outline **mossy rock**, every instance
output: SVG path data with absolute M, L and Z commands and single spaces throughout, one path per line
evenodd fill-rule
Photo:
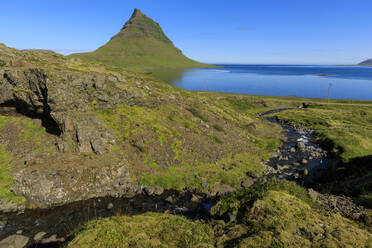
M 96 247 L 115 248 L 127 248 L 165 247 L 178 247 L 183 248 L 190 247 L 197 247 L 202 248 L 213 247 L 213 230 L 207 225 L 190 221 L 183 217 L 166 214 L 150 213 L 145 214 L 129 217 L 114 217 L 93 221 L 84 226 L 74 239 L 69 243 L 67 247 L 72 248 L 92 248 Z

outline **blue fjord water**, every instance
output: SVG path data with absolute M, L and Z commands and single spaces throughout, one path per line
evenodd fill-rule
M 163 79 L 175 86 L 189 90 L 212 91 L 234 93 L 258 95 L 287 96 L 292 96 L 318 98 L 327 98 L 330 84 L 331 82 L 330 95 L 332 99 L 349 99 L 372 100 L 372 67 L 349 66 L 287 65 L 222 65 L 224 68 L 202 69 L 192 69 L 174 74 L 170 77 Z

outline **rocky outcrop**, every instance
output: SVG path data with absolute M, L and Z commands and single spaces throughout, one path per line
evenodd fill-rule
M 92 168 L 93 167 L 86 168 L 72 167 L 65 169 L 35 170 L 31 171 L 27 170 L 23 170 L 16 174 L 14 178 L 14 184 L 12 189 L 15 194 L 25 196 L 31 203 L 39 208 L 43 208 L 70 203 L 75 201 L 79 201 L 95 197 L 112 196 L 124 196 L 129 197 L 134 196 L 139 189 L 133 184 L 126 165 L 122 164 Z
M 356 220 L 364 221 L 364 218 L 367 218 L 372 212 L 372 211 L 367 209 L 362 206 L 356 204 L 350 197 L 333 195 L 327 194 L 322 194 L 310 188 L 308 189 L 308 193 L 312 200 L 318 203 L 322 206 L 327 210 L 331 212 L 337 213 L 348 218 Z M 370 213 L 366 216 L 367 211 Z
M 105 78 L 101 76 L 95 76 L 78 75 L 71 73 L 60 73 L 56 75 L 50 76 L 44 71 L 40 69 L 27 69 L 23 70 L 6 70 L 0 71 L 0 89 L 2 93 L 0 97 L 1 112 L 16 112 L 32 118 L 38 118 L 42 120 L 43 125 L 49 133 L 60 136 L 60 141 L 58 147 L 60 151 L 66 151 L 74 148 L 67 145 L 72 142 L 76 143 L 76 150 L 83 152 L 94 152 L 100 154 L 107 150 L 110 150 L 111 145 L 115 143 L 113 136 L 100 122 L 97 117 L 90 115 L 90 104 L 95 98 L 98 101 L 108 96 L 101 92 L 93 92 L 104 87 Z

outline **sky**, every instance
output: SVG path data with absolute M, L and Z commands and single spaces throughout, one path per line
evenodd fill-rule
M 137 8 L 160 24 L 166 34 L 185 55 L 196 60 L 209 63 L 285 64 L 355 64 L 372 57 L 372 27 L 371 22 L 372 0 L 181 0 L 72 0 L 1 0 L 0 29 L 0 43 L 20 49 L 48 49 L 64 54 L 92 51 L 103 45 L 120 30 L 135 8 Z

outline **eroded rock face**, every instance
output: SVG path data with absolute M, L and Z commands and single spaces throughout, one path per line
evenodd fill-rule
M 25 115 L 32 118 L 38 118 L 42 120 L 44 126 L 48 132 L 61 137 L 61 141 L 70 141 L 77 144 L 77 150 L 81 152 L 94 152 L 100 154 L 107 150 L 109 150 L 114 139 L 107 129 L 102 125 L 96 116 L 90 114 L 90 103 L 95 100 L 110 97 L 101 92 L 97 92 L 97 89 L 102 89 L 106 79 L 104 76 L 96 75 L 76 75 L 70 72 L 62 73 L 56 75 L 50 76 L 41 69 L 26 69 L 24 70 L 6 70 L 0 71 L 0 104 L 2 111 L 15 112 Z M 68 147 L 66 142 L 62 147 L 60 144 L 61 151 L 66 151 L 74 147 Z

